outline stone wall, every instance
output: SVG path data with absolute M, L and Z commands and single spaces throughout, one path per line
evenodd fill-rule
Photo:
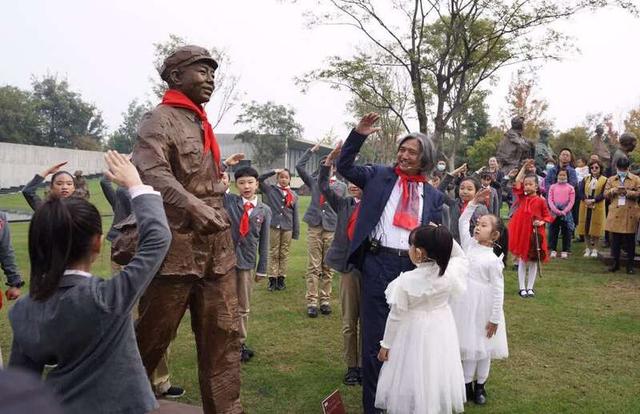
M 105 168 L 105 164 L 102 152 L 78 150 L 7 143 L 0 142 L 0 190 L 22 186 L 32 179 L 34 175 L 57 163 L 68 161 L 67 165 L 62 168 L 72 173 L 77 170 L 82 170 L 84 175 L 92 175 L 102 173 Z

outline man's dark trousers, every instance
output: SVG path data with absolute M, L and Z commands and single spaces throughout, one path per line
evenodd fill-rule
M 362 273 L 361 323 L 362 343 L 362 368 L 363 406 L 365 414 L 372 414 L 378 412 L 374 405 L 378 378 L 382 363 L 378 361 L 377 357 L 380 347 L 379 342 L 383 339 L 386 320 L 390 310 L 384 293 L 388 284 L 392 281 L 402 272 L 411 270 L 415 268 L 408 256 L 400 256 L 392 254 L 382 253 L 374 254 L 368 251 L 364 257 Z

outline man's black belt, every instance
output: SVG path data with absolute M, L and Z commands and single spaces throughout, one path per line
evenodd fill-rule
M 410 256 L 409 255 L 409 251 L 408 250 L 398 249 L 382 246 L 380 246 L 378 252 L 384 254 L 406 257 Z

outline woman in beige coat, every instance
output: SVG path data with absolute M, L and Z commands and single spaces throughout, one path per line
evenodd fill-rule
M 611 253 L 615 261 L 609 271 L 614 272 L 619 270 L 620 252 L 622 246 L 625 250 L 628 258 L 627 267 L 627 273 L 632 274 L 635 251 L 635 235 L 640 217 L 640 208 L 637 201 L 640 196 L 640 177 L 629 172 L 629 159 L 625 157 L 619 159 L 616 164 L 617 174 L 608 179 L 605 188 L 605 196 L 610 202 L 605 229 L 611 233 Z

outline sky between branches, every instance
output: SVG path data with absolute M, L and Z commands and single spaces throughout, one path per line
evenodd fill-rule
M 71 87 L 99 108 L 112 131 L 120 124 L 122 113 L 132 99 L 152 98 L 149 79 L 153 72 L 153 43 L 167 40 L 171 32 L 198 44 L 226 49 L 232 60 L 229 71 L 240 76 L 239 88 L 244 92 L 244 101 L 274 102 L 293 106 L 297 112 L 296 118 L 305 128 L 304 139 L 317 140 L 333 129 L 335 135 L 342 136 L 349 131 L 344 123 L 354 119 L 344 108 L 349 96 L 318 84 L 303 95 L 292 79 L 320 66 L 325 58 L 332 55 L 349 56 L 363 40 L 359 32 L 343 27 L 322 27 L 308 30 L 302 14 L 313 2 L 303 1 L 293 4 L 275 0 L 209 1 L 197 0 L 183 2 L 114 0 L 99 2 L 72 0 L 23 0 L 4 4 L 0 17 L 0 84 L 29 88 L 32 76 L 56 73 L 67 78 Z M 570 54 L 564 61 L 545 64 L 538 72 L 538 97 L 547 99 L 550 105 L 548 113 L 560 131 L 582 123 L 586 114 L 598 112 L 613 113 L 618 123 L 630 108 L 640 106 L 640 55 L 636 52 L 640 37 L 640 21 L 619 10 L 604 10 L 594 14 L 582 14 L 560 27 L 575 37 L 582 54 Z M 499 124 L 511 73 L 503 70 L 488 102 L 492 124 Z M 243 127 L 234 125 L 238 110 L 228 113 L 216 130 L 222 133 L 239 132 Z

